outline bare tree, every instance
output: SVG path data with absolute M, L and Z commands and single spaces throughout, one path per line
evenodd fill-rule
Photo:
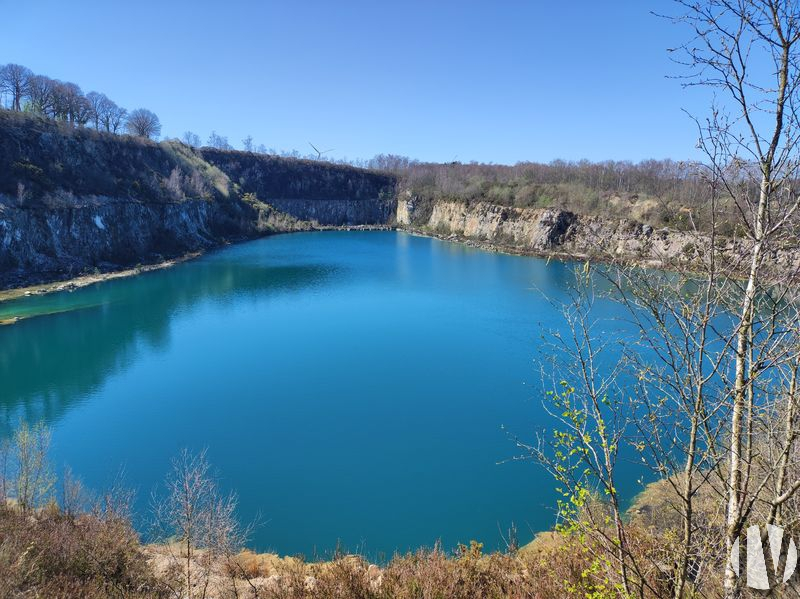
M 146 138 L 155 139 L 160 135 L 161 129 L 161 125 L 157 116 L 152 112 L 146 109 L 139 108 L 131 111 L 127 118 L 125 125 L 128 132 L 132 135 Z
M 128 115 L 127 110 L 117 105 L 112 101 L 110 99 L 105 107 L 102 123 L 106 130 L 113 133 L 119 133 L 122 127 L 125 123 Z
M 84 96 L 79 86 L 74 83 L 55 81 L 52 90 L 52 117 L 56 119 L 65 121 L 72 124 L 83 125 L 87 123 L 91 117 L 92 109 L 91 101 Z
M 184 449 L 173 462 L 173 468 L 166 481 L 166 497 L 154 496 L 153 505 L 157 528 L 163 540 L 174 539 L 177 543 L 177 549 L 169 555 L 176 565 L 182 562 L 183 590 L 175 590 L 178 597 L 205 598 L 208 591 L 212 569 L 218 565 L 219 560 L 233 556 L 242 546 L 247 534 L 238 523 L 235 516 L 237 505 L 236 495 L 221 495 L 215 480 L 211 474 L 205 451 L 195 455 Z
M 104 94 L 92 91 L 85 95 L 89 105 L 89 120 L 94 123 L 94 128 L 98 130 L 104 130 L 110 132 L 117 132 L 125 115 L 124 110 L 120 109 L 117 105 Z
M 671 263 L 672 273 L 653 273 L 614 264 L 609 268 L 587 268 L 582 276 L 598 273 L 607 299 L 624 305 L 626 317 L 618 335 L 600 334 L 589 311 L 596 288 L 589 284 L 565 310 L 571 335 L 556 340 L 562 347 L 559 371 L 566 375 L 545 403 L 558 423 L 552 437 L 522 448 L 552 471 L 566 496 L 559 513 L 566 523 L 589 536 L 613 558 L 606 572 L 626 596 L 664 596 L 652 581 L 664 578 L 664 562 L 671 564 L 669 592 L 675 599 L 719 590 L 729 597 L 741 597 L 741 583 L 728 559 L 748 521 L 796 525 L 785 510 L 800 488 L 798 453 L 800 398 L 797 385 L 800 350 L 800 297 L 797 292 L 798 264 L 778 261 L 779 249 L 796 243 L 800 221 L 798 91 L 800 84 L 800 7 L 797 2 L 772 0 L 677 0 L 687 13 L 678 20 L 691 26 L 695 36 L 683 49 L 682 62 L 692 70 L 686 85 L 705 85 L 721 91 L 708 117 L 696 120 L 704 162 L 693 165 L 694 179 L 705 187 L 707 221 L 701 229 L 691 218 L 685 262 Z M 640 551 L 631 540 L 629 523 L 620 517 L 614 489 L 617 472 L 616 452 L 625 444 L 634 449 L 641 463 L 670 489 L 680 524 L 666 539 L 660 557 Z M 620 354 L 616 369 L 598 367 L 612 337 Z M 707 497 L 725 508 L 713 517 L 698 508 Z M 733 216 L 735 227 L 724 236 L 720 224 Z M 596 491 L 602 500 L 599 510 L 589 501 Z M 622 171 L 611 168 L 603 177 L 618 177 Z M 549 168 L 569 170 L 569 164 L 551 164 Z
M 35 75 L 29 78 L 27 89 L 27 94 L 30 101 L 31 110 L 36 113 L 47 116 L 52 116 L 54 111 L 54 105 L 55 101 L 54 90 L 57 82 L 49 77 L 39 75 Z
M 200 137 L 195 133 L 190 131 L 186 131 L 181 138 L 181 141 L 187 145 L 196 148 L 201 146 L 202 144 Z
M 90 109 L 90 121 L 93 122 L 95 129 L 100 130 L 104 104 L 108 100 L 105 94 L 93 91 L 86 94 L 86 98 L 89 103 Z
M 728 442 L 727 523 L 726 540 L 728 551 L 732 550 L 743 529 L 757 487 L 750 461 L 752 418 L 760 393 L 758 381 L 767 377 L 780 351 L 784 360 L 791 348 L 766 347 L 759 334 L 765 332 L 773 343 L 779 342 L 759 313 L 764 296 L 772 296 L 767 270 L 769 253 L 794 236 L 799 197 L 795 185 L 798 179 L 800 128 L 797 111 L 800 95 L 800 5 L 792 0 L 707 0 L 701 3 L 678 0 L 687 12 L 680 20 L 690 26 L 694 34 L 693 41 L 682 47 L 684 60 L 692 73 L 687 85 L 702 85 L 721 91 L 721 104 L 714 107 L 713 114 L 700 125 L 703 148 L 721 148 L 722 152 L 708 153 L 725 189 L 741 214 L 741 223 L 747 233 L 743 257 L 747 277 L 741 291 L 733 350 L 735 354 Z M 729 564 L 726 569 L 725 585 L 727 596 L 738 596 L 740 592 L 735 570 Z M 799 482 L 783 494 L 788 498 L 800 486 Z
M 11 448 L 14 498 L 22 509 L 26 511 L 41 506 L 50 496 L 54 483 L 54 479 L 48 460 L 48 455 L 51 437 L 50 432 L 43 424 L 38 424 L 32 427 L 23 422 L 15 434 Z
M 253 139 L 251 135 L 246 136 L 242 141 L 244 151 L 249 152 L 253 152 L 254 150 L 254 144 Z
M 70 467 L 66 467 L 63 471 L 61 478 L 61 507 L 63 511 L 67 516 L 74 517 L 86 512 L 86 509 L 89 505 L 89 495 L 83 484 L 74 474 Z
M 230 150 L 234 148 L 229 143 L 227 137 L 220 135 L 215 131 L 212 131 L 207 141 L 207 145 L 210 147 L 221 150 Z
M 22 99 L 26 95 L 29 81 L 33 74 L 28 68 L 17 64 L 6 64 L 0 68 L 0 91 L 9 93 L 11 97 L 11 109 L 19 112 L 22 108 Z
M 11 475 L 11 442 L 8 438 L 0 440 L 0 505 L 4 505 L 9 498 L 10 486 L 12 482 Z
M 185 198 L 185 194 L 183 190 L 183 185 L 184 177 L 180 168 L 176 166 L 171 172 L 169 177 L 165 180 L 165 187 L 175 200 L 181 200 Z

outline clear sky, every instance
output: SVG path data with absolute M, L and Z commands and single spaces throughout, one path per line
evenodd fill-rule
M 682 89 L 679 82 L 666 77 L 682 72 L 669 58 L 666 49 L 686 40 L 687 30 L 649 13 L 675 11 L 671 0 L 493 0 L 316 1 L 294 0 L 158 1 L 40 0 L 2 3 L 4 25 L 0 43 L 0 63 L 18 62 L 41 74 L 78 83 L 84 91 L 100 90 L 125 108 L 147 107 L 160 115 L 164 136 L 178 136 L 191 129 L 205 141 L 213 128 L 238 148 L 246 134 L 269 147 L 310 152 L 308 142 L 333 149 L 332 157 L 368 158 L 378 153 L 396 153 L 425 160 L 512 163 L 520 160 L 685 158 L 695 156 L 695 129 L 683 109 L 702 114 L 707 104 L 700 92 Z

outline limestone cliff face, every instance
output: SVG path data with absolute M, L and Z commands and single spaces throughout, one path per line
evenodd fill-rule
M 275 233 L 309 230 L 323 226 L 390 225 L 394 222 L 394 202 L 381 200 L 278 200 L 273 205 L 258 201 L 240 201 L 185 200 L 180 202 L 146 203 L 128 200 L 93 201 L 50 207 L 19 207 L 0 196 L 0 288 L 16 287 L 68 278 L 95 271 L 105 272 L 212 248 L 228 243 Z
M 546 250 L 555 248 L 562 243 L 567 232 L 576 220 L 576 216 L 569 212 L 547 209 L 537 210 L 512 208 L 483 203 L 473 205 L 451 202 L 438 202 L 434 206 L 427 226 L 436 232 L 453 233 L 471 238 L 534 250 Z
M 322 226 L 384 225 L 395 223 L 395 180 L 389 176 L 345 165 L 337 165 L 311 160 L 289 160 L 279 157 L 204 148 L 198 151 L 203 159 L 226 174 L 242 194 L 249 194 L 296 219 Z
M 52 281 L 95 271 L 109 271 L 147 263 L 266 234 L 331 226 L 392 225 L 395 219 L 394 179 L 390 176 L 342 165 L 241 152 L 191 148 L 175 141 L 156 142 L 94 131 L 0 109 L 0 288 Z
M 423 207 L 424 213 L 420 218 L 419 207 L 413 199 L 401 196 L 398 200 L 397 223 L 410 229 L 514 252 L 583 259 L 618 260 L 653 266 L 697 265 L 708 257 L 704 249 L 711 241 L 701 234 L 665 229 L 658 229 L 630 220 L 621 220 L 575 214 L 567 211 L 549 208 L 518 208 L 499 206 L 481 202 L 470 204 L 446 201 L 434 202 L 432 207 Z M 769 257 L 772 267 L 781 272 L 796 271 L 800 266 L 800 250 L 796 248 L 778 248 Z M 734 267 L 745 249 L 734 239 L 717 239 L 717 246 Z
M 405 194 L 401 194 L 397 199 L 395 213 L 396 211 L 396 222 L 398 226 L 405 227 L 410 227 L 412 224 L 412 220 L 411 216 L 414 208 L 414 202 Z
M 172 140 L 161 143 L 87 130 L 0 109 L 0 289 L 67 278 L 90 272 L 127 268 L 270 233 L 333 227 L 394 226 L 514 252 L 607 260 L 614 259 L 657 266 L 704 261 L 709 240 L 690 233 L 654 228 L 633 221 L 587 216 L 552 208 L 518 208 L 487 203 L 417 199 L 406 190 L 398 191 L 394 177 L 344 165 L 206 148 L 194 149 Z M 783 271 L 800 267 L 800 251 L 796 248 L 775 248 L 769 259 Z M 744 249 L 734 240 L 716 240 L 733 263 Z
M 256 213 L 234 205 L 223 207 L 214 202 L 205 200 L 190 200 L 178 203 L 147 203 L 114 201 L 48 208 L 20 208 L 0 202 L 0 286 L 9 287 L 65 278 L 96 270 L 102 271 L 154 261 L 215 246 L 223 239 L 242 236 L 251 227 L 242 225 L 251 221 Z

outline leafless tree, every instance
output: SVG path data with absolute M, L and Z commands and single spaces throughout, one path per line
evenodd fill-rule
M 202 144 L 200 137 L 195 133 L 190 131 L 186 131 L 181 138 L 181 141 L 187 145 L 193 147 L 200 147 Z
M 49 116 L 53 115 L 55 98 L 54 93 L 56 81 L 48 77 L 40 75 L 34 75 L 28 80 L 27 92 L 32 111 L 42 115 Z
M 66 467 L 63 472 L 61 478 L 61 508 L 66 516 L 75 517 L 80 514 L 85 513 L 89 504 L 89 495 L 83 484 L 74 474 L 70 467 Z
M 109 100 L 106 106 L 102 121 L 104 128 L 108 131 L 114 133 L 119 133 L 122 127 L 126 122 L 128 114 L 126 109 L 119 106 L 112 101 Z
M 92 106 L 91 101 L 84 96 L 79 86 L 73 83 L 56 81 L 53 86 L 52 91 L 52 112 L 51 116 L 56 119 L 65 121 L 72 124 L 83 125 L 87 123 L 91 117 L 92 111 Z
M 86 98 L 89 103 L 90 109 L 90 121 L 93 122 L 95 129 L 100 130 L 104 104 L 109 99 L 103 94 L 98 92 L 92 91 L 86 94 Z
M 249 152 L 253 152 L 254 150 L 254 146 L 253 139 L 251 135 L 248 135 L 247 137 L 242 140 L 243 147 L 244 151 Z
M 11 442 L 8 438 L 0 440 L 0 505 L 4 505 L 9 498 L 9 494 L 11 482 Z
M 124 110 L 120 109 L 117 105 L 104 94 L 92 91 L 85 95 L 89 105 L 89 120 L 94 124 L 94 128 L 98 130 L 104 130 L 110 132 L 117 132 L 125 115 Z
M 19 112 L 22 108 L 22 99 L 26 95 L 28 87 L 28 83 L 33 74 L 28 68 L 17 64 L 6 64 L 0 68 L 0 91 L 9 93 L 11 97 L 11 109 Z
M 222 150 L 230 150 L 234 148 L 229 143 L 227 137 L 220 135 L 215 131 L 212 131 L 207 141 L 207 146 L 217 149 Z
M 772 368 L 783 366 L 794 353 L 795 340 L 771 327 L 785 325 L 781 307 L 775 305 L 774 283 L 767 272 L 770 253 L 796 235 L 797 210 L 800 203 L 795 183 L 798 179 L 800 128 L 797 112 L 800 86 L 800 5 L 794 0 L 707 0 L 703 2 L 678 1 L 686 12 L 680 20 L 690 26 L 695 38 L 681 48 L 683 61 L 691 71 L 687 84 L 711 87 L 721 93 L 711 116 L 700 123 L 701 142 L 725 189 L 737 206 L 747 238 L 741 255 L 746 276 L 740 295 L 737 324 L 732 350 L 735 354 L 728 445 L 726 541 L 729 552 L 739 537 L 759 486 L 752 467 L 752 419 L 763 391 L 758 382 L 769 378 Z M 739 584 L 732 566 L 726 566 L 725 589 L 730 597 L 740 595 Z M 784 490 L 780 498 L 785 502 L 800 486 L 800 481 Z M 784 299 L 795 300 L 783 290 Z M 762 316 L 766 300 L 767 316 Z
M 160 135 L 161 129 L 161 125 L 157 116 L 152 112 L 146 109 L 139 108 L 131 111 L 127 118 L 125 125 L 128 132 L 132 135 L 146 138 L 155 139 Z
M 42 424 L 38 424 L 32 427 L 23 422 L 15 433 L 10 449 L 12 480 L 10 487 L 19 506 L 26 511 L 40 507 L 50 496 L 54 483 L 54 479 L 48 459 L 48 455 L 50 443 L 50 431 Z
M 695 37 L 681 49 L 681 62 L 690 69 L 687 86 L 710 86 L 719 92 L 708 117 L 695 119 L 705 160 L 692 166 L 694 180 L 705 187 L 707 221 L 700 228 L 690 217 L 687 261 L 665 274 L 616 265 L 585 269 L 601 278 L 606 300 L 620 302 L 627 317 L 617 336 L 599 335 L 590 310 L 596 287 L 589 284 L 565 310 L 571 334 L 562 342 L 564 384 L 556 387 L 546 403 L 558 424 L 553 436 L 536 445 L 520 444 L 552 472 L 566 493 L 561 512 L 567 523 L 594 537 L 614 559 L 608 573 L 625 595 L 660 596 L 649 573 L 655 565 L 662 579 L 665 557 L 670 564 L 670 594 L 677 599 L 713 589 L 714 572 L 725 573 L 716 580 L 727 597 L 741 597 L 741 582 L 727 559 L 748 522 L 790 524 L 786 508 L 800 490 L 798 362 L 800 354 L 800 300 L 796 286 L 799 265 L 778 260 L 780 249 L 796 243 L 799 222 L 800 123 L 796 112 L 800 82 L 800 7 L 794 0 L 677 0 L 686 13 L 677 20 L 690 26 Z M 658 558 L 638 552 L 615 501 L 616 453 L 624 443 L 634 449 L 641 463 L 670 488 L 680 524 Z M 617 370 L 598 368 L 612 338 L 619 356 Z M 725 507 L 713 521 L 697 508 L 706 497 Z M 593 512 L 588 497 L 599 490 L 603 508 Z M 736 226 L 723 235 L 721 223 L 733 217 Z M 728 551 L 708 550 L 724 544 Z
M 185 198 L 183 187 L 184 176 L 180 168 L 176 166 L 171 172 L 165 183 L 166 188 L 175 200 L 181 200 Z
M 166 481 L 165 497 L 154 496 L 153 505 L 156 525 L 162 539 L 176 541 L 176 548 L 170 555 L 175 564 L 182 563 L 183 580 L 182 589 L 175 589 L 178 597 L 205 598 L 208 591 L 212 569 L 218 565 L 221 559 L 232 557 L 243 545 L 247 533 L 236 520 L 237 497 L 233 494 L 222 495 L 210 470 L 205 451 L 195 455 L 184 449 L 173 462 L 173 468 Z

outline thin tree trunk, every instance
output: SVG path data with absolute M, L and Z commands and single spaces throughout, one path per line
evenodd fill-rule
M 742 528 L 742 470 L 743 466 L 742 451 L 744 432 L 744 419 L 750 382 L 748 363 L 749 349 L 752 331 L 756 289 L 764 242 L 763 231 L 769 194 L 770 174 L 769 166 L 765 166 L 763 170 L 755 228 L 755 242 L 753 248 L 750 270 L 743 300 L 737 339 L 733 396 L 733 407 L 731 417 L 729 460 L 728 499 L 726 525 L 726 553 L 730 556 Z M 726 596 L 732 598 L 740 597 L 741 589 L 737 576 L 731 564 L 727 560 L 724 582 Z
M 770 507 L 770 511 L 767 524 L 781 524 L 782 503 L 780 500 L 783 494 L 786 481 L 790 449 L 796 438 L 796 434 L 794 430 L 794 424 L 796 413 L 796 403 L 798 368 L 800 368 L 800 364 L 795 363 L 792 368 L 792 373 L 789 386 L 786 410 L 784 434 L 784 441 L 785 445 L 784 450 L 779 461 L 775 492 L 775 500 Z
M 187 594 L 188 599 L 191 599 L 192 595 L 191 578 L 191 537 L 187 534 L 186 547 L 187 556 L 186 561 L 186 572 Z

